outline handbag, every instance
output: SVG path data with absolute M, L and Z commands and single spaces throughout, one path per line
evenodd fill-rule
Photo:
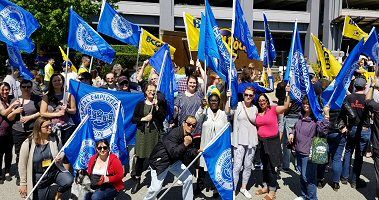
M 310 157 L 311 162 L 318 164 L 324 164 L 328 163 L 328 150 L 329 152 L 327 140 L 328 139 L 316 136 L 312 139 L 312 143 L 309 157 Z

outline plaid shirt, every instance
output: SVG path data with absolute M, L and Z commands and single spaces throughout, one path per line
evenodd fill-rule
M 186 91 L 187 89 L 187 77 L 181 77 L 183 78 L 179 78 L 178 81 L 178 93 L 182 93 Z

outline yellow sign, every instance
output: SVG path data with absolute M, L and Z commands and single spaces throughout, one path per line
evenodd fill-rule
M 77 70 L 73 63 L 72 63 L 62 48 L 59 46 L 59 48 L 60 50 L 64 61 L 70 61 L 72 65 L 71 68 L 72 72 L 78 73 L 77 72 Z
M 149 55 L 151 56 L 155 54 L 155 52 L 159 50 L 159 48 L 165 44 L 164 42 L 145 30 L 143 29 L 142 29 L 139 47 L 139 53 L 143 55 Z M 172 55 L 175 53 L 176 49 L 170 45 L 169 44 L 171 56 Z
M 321 69 L 324 76 L 334 79 L 338 74 L 342 67 L 342 66 L 333 55 L 330 51 L 330 50 L 326 48 L 323 44 L 316 36 L 312 35 L 311 35 L 313 40 L 318 58 L 317 64 L 321 67 Z
M 186 33 L 188 42 L 189 43 L 190 51 L 198 51 L 198 47 L 200 36 L 200 28 L 201 20 L 198 19 L 187 13 L 183 13 L 183 18 L 185 26 Z
M 358 26 L 349 16 L 345 16 L 344 26 L 343 31 L 343 36 L 357 40 L 361 40 L 363 37 L 365 41 L 366 40 L 368 39 L 369 35 L 358 27 Z

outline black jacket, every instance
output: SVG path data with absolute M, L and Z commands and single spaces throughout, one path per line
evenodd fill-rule
M 149 123 L 150 128 L 154 129 L 163 130 L 163 123 L 166 117 L 167 113 L 167 106 L 166 101 L 162 100 L 159 99 L 159 96 L 158 99 L 158 110 L 156 110 L 154 106 L 152 113 L 152 123 Z M 137 128 L 143 132 L 145 131 L 145 124 L 148 124 L 148 122 L 143 122 L 142 123 L 141 118 L 145 117 L 143 114 L 144 104 L 145 106 L 145 100 L 143 100 L 136 105 L 132 119 L 133 124 L 137 124 Z M 157 127 L 155 129 L 154 125 L 155 126 Z
M 154 148 L 151 154 L 149 159 L 149 163 L 152 169 L 156 170 L 158 175 L 165 171 L 169 166 L 173 164 L 177 161 L 181 161 L 185 164 L 188 164 L 188 161 L 194 159 L 197 154 L 197 149 L 194 148 L 192 144 L 186 147 L 184 144 L 184 133 L 183 126 L 172 129 L 161 141 L 160 140 Z

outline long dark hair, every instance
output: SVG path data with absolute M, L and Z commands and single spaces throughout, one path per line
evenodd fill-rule
M 48 101 L 53 103 L 57 105 L 59 104 L 59 100 L 55 97 L 55 92 L 53 84 L 53 79 L 58 76 L 62 79 L 62 84 L 61 91 L 63 92 L 64 90 L 65 80 L 63 75 L 61 74 L 56 73 L 52 75 L 49 82 L 47 97 L 48 97 Z
M 259 99 L 262 95 L 266 100 L 268 109 L 269 108 L 270 109 L 271 108 L 270 103 L 270 101 L 268 97 L 265 93 L 261 93 L 258 97 L 258 102 L 259 100 Z M 258 112 L 261 113 L 264 111 L 262 109 L 259 105 L 259 103 L 257 107 L 258 107 Z
M 305 96 L 302 101 L 302 105 L 301 114 L 303 116 L 305 115 L 304 104 L 308 104 L 309 105 L 310 113 L 309 117 L 313 120 L 316 120 L 316 118 L 310 105 L 309 100 L 307 96 Z

